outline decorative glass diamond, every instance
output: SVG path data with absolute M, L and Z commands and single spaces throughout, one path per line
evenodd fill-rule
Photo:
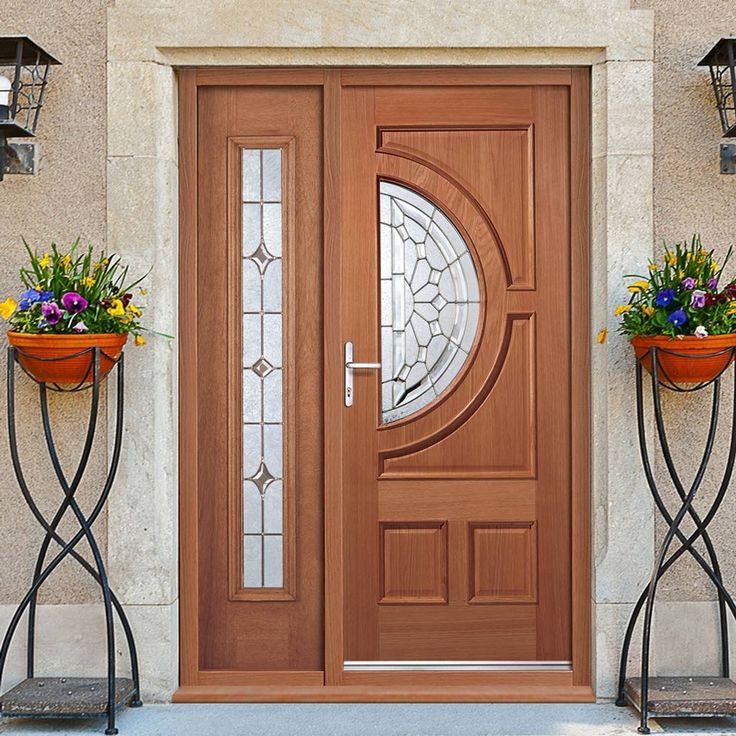
M 263 461 L 262 459 L 259 467 L 255 474 L 249 478 L 257 487 L 260 494 L 263 496 L 272 482 L 276 480 L 275 476 L 272 475 Z
M 265 357 L 260 357 L 250 368 L 261 378 L 263 378 L 272 372 L 274 368 Z
M 432 299 L 431 304 L 440 312 L 448 302 L 441 294 L 438 294 Z
M 275 258 L 268 250 L 263 239 L 261 239 L 259 245 L 253 253 L 248 258 L 256 263 L 256 264 L 262 276 L 263 275 L 270 262 L 274 260 Z

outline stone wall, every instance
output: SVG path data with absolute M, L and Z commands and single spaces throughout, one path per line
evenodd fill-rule
M 106 1 L 100 0 L 51 3 L 4 0 L 0 22 L 2 35 L 29 35 L 64 63 L 52 69 L 46 102 L 40 118 L 37 140 L 42 150 L 41 172 L 36 176 L 8 176 L 0 185 L 0 301 L 21 291 L 17 268 L 27 260 L 21 238 L 41 250 L 50 243 L 68 244 L 77 238 L 103 248 L 106 237 L 106 183 L 105 160 L 106 134 Z M 12 471 L 4 428 L 0 445 L 0 496 L 3 512 L 0 516 L 0 604 L 16 603 L 28 585 L 42 531 L 22 501 Z M 17 414 L 22 455 L 31 486 L 40 492 L 44 511 L 54 510 L 62 491 L 45 481 L 53 476 L 50 463 L 44 461 L 46 456 L 36 394 L 26 381 L 20 381 Z M 87 396 L 54 396 L 53 415 L 67 469 L 75 465 L 83 442 Z M 74 565 L 65 563 L 43 591 L 42 600 L 57 603 L 81 603 L 93 599 L 95 584 Z M 107 452 L 105 420 L 103 411 L 97 448 L 82 497 L 88 503 L 103 475 Z M 0 417 L 5 428 L 6 400 L 4 377 L 0 394 Z M 0 329 L 3 377 L 5 373 L 5 329 Z M 105 544 L 105 517 L 98 522 L 99 539 Z

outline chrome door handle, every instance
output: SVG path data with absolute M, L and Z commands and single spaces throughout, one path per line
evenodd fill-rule
M 353 360 L 354 354 L 354 347 L 350 340 L 345 343 L 344 356 L 345 361 L 344 372 L 344 403 L 347 408 L 353 405 L 353 370 L 358 369 L 381 369 L 382 363 L 366 362 L 356 362 Z

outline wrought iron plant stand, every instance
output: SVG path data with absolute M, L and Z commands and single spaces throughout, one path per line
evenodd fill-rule
M 736 455 L 736 373 L 732 370 L 734 385 L 729 451 L 720 484 L 710 506 L 703 516 L 694 508 L 695 498 L 710 463 L 718 426 L 721 392 L 721 378 L 732 361 L 736 347 L 701 356 L 706 359 L 725 355 L 724 366 L 713 379 L 695 384 L 680 385 L 671 380 L 660 360 L 662 353 L 679 357 L 676 350 L 652 347 L 647 358 L 651 360 L 651 388 L 656 434 L 668 475 L 679 501 L 679 507 L 674 515 L 668 508 L 653 473 L 647 442 L 644 411 L 642 362 L 638 361 L 636 368 L 636 396 L 639 443 L 644 472 L 655 504 L 668 527 L 656 554 L 654 567 L 648 584 L 641 593 L 631 614 L 622 645 L 616 705 L 632 704 L 640 713 L 639 733 L 650 734 L 649 717 L 700 715 L 736 715 L 736 684 L 730 678 L 728 620 L 728 611 L 736 618 L 736 606 L 731 595 L 724 585 L 721 568 L 715 548 L 707 529 L 717 514 L 730 484 Z M 720 676 L 650 677 L 650 662 L 652 621 L 658 582 L 686 552 L 690 555 L 715 586 L 717 593 L 720 630 Z M 686 394 L 700 390 L 712 386 L 712 404 L 708 432 L 701 460 L 690 487 L 686 489 L 674 464 L 669 445 L 661 405 L 662 389 Z M 627 663 L 634 630 L 643 609 L 644 613 L 642 630 L 640 678 L 627 678 Z M 695 530 L 686 535 L 681 526 L 687 516 L 694 523 Z M 705 549 L 705 557 L 694 545 L 701 539 Z M 675 540 L 679 546 L 672 550 Z
M 89 354 L 88 374 L 78 385 L 64 387 L 37 381 L 22 365 L 23 351 L 12 346 L 8 350 L 7 381 L 7 412 L 11 458 L 20 490 L 33 515 L 46 532 L 37 555 L 31 584 L 11 619 L 0 648 L 0 682 L 4 671 L 10 646 L 24 612 L 28 612 L 26 669 L 27 678 L 0 697 L 0 714 L 5 717 L 53 717 L 58 718 L 107 717 L 106 734 L 118 734 L 115 724 L 116 709 L 127 703 L 133 707 L 141 707 L 138 660 L 132 629 L 121 604 L 110 587 L 104 562 L 92 528 L 102 511 L 110 492 L 119 463 L 123 430 L 124 388 L 124 358 L 122 353 L 114 366 L 117 376 L 116 416 L 111 462 L 104 484 L 89 515 L 85 515 L 75 498 L 91 456 L 99 413 L 101 387 L 106 377 L 101 372 L 101 349 L 97 347 L 88 349 L 67 358 L 48 358 L 53 361 L 70 359 Z M 103 678 L 57 677 L 36 677 L 34 673 L 37 601 L 40 589 L 67 556 L 73 558 L 100 586 L 106 622 L 107 675 Z M 19 459 L 15 404 L 17 366 L 38 384 L 41 419 L 46 446 L 61 492 L 58 509 L 50 520 L 41 512 L 27 484 Z M 89 389 L 91 395 L 89 417 L 84 445 L 76 471 L 70 481 L 63 471 L 57 451 L 49 414 L 48 391 L 78 392 Z M 127 641 L 131 667 L 131 678 L 116 678 L 115 645 L 115 623 L 113 609 L 117 615 Z M 70 512 L 80 528 L 68 541 L 58 531 L 61 521 Z M 85 559 L 75 548 L 85 539 L 95 564 Z M 52 541 L 62 549 L 47 563 Z

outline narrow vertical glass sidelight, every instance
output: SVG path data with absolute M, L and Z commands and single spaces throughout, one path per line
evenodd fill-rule
M 243 362 L 243 583 L 245 588 L 281 588 L 284 583 L 284 523 L 283 445 L 282 270 L 282 149 L 242 149 L 242 294 L 243 316 L 242 330 Z

